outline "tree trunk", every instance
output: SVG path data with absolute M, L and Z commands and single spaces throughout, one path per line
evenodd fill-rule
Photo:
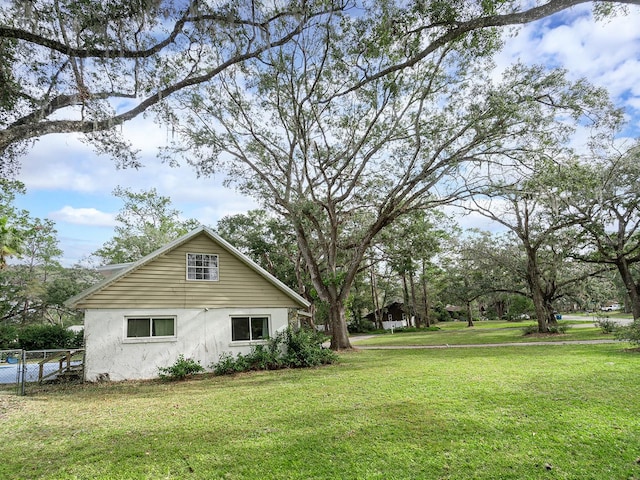
M 409 277 L 411 298 L 411 302 L 409 323 L 411 324 L 413 316 L 414 324 L 409 326 L 420 327 L 422 323 L 416 307 L 417 304 L 416 299 L 415 283 L 412 271 Z
M 373 302 L 374 312 L 374 319 L 375 325 L 377 329 L 382 329 L 382 321 L 381 317 L 382 313 L 380 308 L 380 304 L 378 296 L 377 281 L 377 277 L 373 265 L 370 267 L 371 289 L 371 293 Z
M 534 294 L 533 296 L 533 300 L 536 313 L 536 317 L 538 325 L 538 333 L 548 333 L 548 319 L 546 309 L 544 305 L 544 302 L 540 295 Z
M 424 314 L 424 318 L 425 326 L 428 327 L 431 325 L 429 314 L 429 301 L 427 287 L 427 281 L 425 271 L 423 267 L 422 283 L 423 303 Z
M 467 319 L 468 327 L 472 327 L 474 326 L 473 321 L 471 303 L 471 301 L 467 300 L 465 302 L 467 315 Z M 469 291 L 469 280 L 467 276 L 465 276 L 464 279 L 464 285 L 467 291 Z
M 548 333 L 548 325 L 549 313 L 547 310 L 547 306 L 540 281 L 540 274 L 535 256 L 537 254 L 532 250 L 528 250 L 527 255 L 528 259 L 527 264 L 527 280 L 535 309 L 539 333 Z
M 315 322 L 315 319 L 316 307 L 314 303 L 311 303 L 309 310 L 310 316 L 306 322 L 306 323 L 313 331 L 317 330 Z
M 626 289 L 627 294 L 631 304 L 631 310 L 634 320 L 640 319 L 640 292 L 634 280 L 630 269 L 626 259 L 622 258 L 616 264 L 621 277 Z
M 30 303 L 28 299 L 25 299 L 22 310 L 21 317 L 21 321 L 22 325 L 26 325 L 27 323 L 28 312 Z
M 404 302 L 403 311 L 407 316 L 411 316 L 410 301 L 409 294 L 406 271 L 405 271 L 401 273 L 402 277 L 403 291 Z M 407 326 L 411 326 L 409 321 Z
M 339 302 L 335 301 L 330 303 L 329 308 L 329 322 L 331 326 L 331 341 L 330 348 L 333 350 L 351 349 L 352 347 L 350 343 L 348 333 L 345 316 L 345 306 Z
M 548 317 L 548 325 L 557 326 L 558 324 L 557 318 L 552 304 L 548 299 L 545 303 L 546 305 L 546 309 Z
M 472 327 L 474 326 L 472 314 L 471 302 L 468 302 L 467 300 L 466 305 L 467 314 L 468 322 L 468 327 Z

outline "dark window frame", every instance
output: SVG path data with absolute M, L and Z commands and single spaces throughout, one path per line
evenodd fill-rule
M 243 342 L 266 341 L 269 337 L 269 332 L 271 320 L 268 315 L 233 315 L 231 318 L 231 322 L 232 342 Z
M 129 316 L 125 317 L 125 338 L 129 340 L 144 339 L 171 339 L 176 337 L 176 316 L 150 316 L 143 315 L 139 316 Z M 171 320 L 172 334 L 164 335 L 157 334 L 157 330 L 164 330 L 159 324 L 167 320 Z M 140 326 L 145 320 L 147 323 L 146 330 L 144 325 Z M 138 324 L 138 326 L 133 326 L 134 322 Z

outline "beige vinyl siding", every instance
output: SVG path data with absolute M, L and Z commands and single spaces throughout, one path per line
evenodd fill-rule
M 302 306 L 235 256 L 216 243 L 207 234 L 203 233 L 181 245 L 90 295 L 78 304 L 78 308 L 197 308 L 252 307 L 298 307 Z M 186 280 L 186 263 L 187 253 L 218 254 L 219 274 L 219 281 L 193 280 Z

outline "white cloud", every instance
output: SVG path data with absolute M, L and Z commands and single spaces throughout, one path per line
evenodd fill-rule
M 640 9 L 630 5 L 628 15 L 622 15 L 598 21 L 592 18 L 587 7 L 575 8 L 564 14 L 544 19 L 525 26 L 514 36 L 506 39 L 505 48 L 496 59 L 500 71 L 518 59 L 526 64 L 536 64 L 543 63 L 550 66 L 559 66 L 568 70 L 569 76 L 573 78 L 587 77 L 593 84 L 607 88 L 613 98 L 619 99 L 630 92 L 633 96 L 640 96 L 640 60 L 637 53 L 640 49 L 640 29 L 638 25 Z
M 224 216 L 244 212 L 257 206 L 256 202 L 223 185 L 224 175 L 207 178 L 198 178 L 192 167 L 172 168 L 156 159 L 156 146 L 163 143 L 164 130 L 148 119 L 137 119 L 124 126 L 124 132 L 141 152 L 142 169 L 118 169 L 107 156 L 97 156 L 91 149 L 72 135 L 50 135 L 39 140 L 34 147 L 22 160 L 22 169 L 19 177 L 27 189 L 27 196 L 33 198 L 26 207 L 34 216 L 46 217 L 56 221 L 61 247 L 64 252 L 63 265 L 72 265 L 98 248 L 113 236 L 114 214 L 105 210 L 118 211 L 123 203 L 111 194 L 117 186 L 137 191 L 155 188 L 159 194 L 170 198 L 174 208 L 181 210 L 183 218 L 193 218 L 205 225 L 215 227 L 218 220 Z
M 57 211 L 50 213 L 49 217 L 58 222 L 64 222 L 77 225 L 108 227 L 116 226 L 115 215 L 111 213 L 102 212 L 94 208 L 75 208 L 68 205 Z
M 26 186 L 28 192 L 41 191 L 103 195 L 111 196 L 113 190 L 118 186 L 136 191 L 155 188 L 161 196 L 169 196 L 175 205 L 185 202 L 207 206 L 213 202 L 224 210 L 223 204 L 229 201 L 232 205 L 231 211 L 237 211 L 236 204 L 241 203 L 253 209 L 256 203 L 231 189 L 223 186 L 224 174 L 207 178 L 197 176 L 195 169 L 189 166 L 173 168 L 156 157 L 158 147 L 165 142 L 165 128 L 154 124 L 152 120 L 140 117 L 126 124 L 123 132 L 132 142 L 135 148 L 140 150 L 141 168 L 118 169 L 108 156 L 98 156 L 74 135 L 51 135 L 41 138 L 22 160 L 20 179 Z
M 245 213 L 249 210 L 259 208 L 257 204 L 251 202 L 241 198 L 239 199 L 234 199 L 231 197 L 216 204 L 213 203 L 208 206 L 201 207 L 191 211 L 188 217 L 194 218 L 200 222 L 201 224 L 215 228 L 218 220 L 225 216 Z
M 56 191 L 90 193 L 110 192 L 114 183 L 121 177 L 124 170 L 117 170 L 108 157 L 98 156 L 87 146 L 82 143 L 73 135 L 51 135 L 41 138 L 21 161 L 22 166 L 19 179 L 26 184 L 27 191 Z

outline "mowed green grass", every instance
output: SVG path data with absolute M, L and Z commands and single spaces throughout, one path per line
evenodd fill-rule
M 139 382 L 78 386 L 16 399 L 17 404 L 0 415 L 1 455 L 0 478 L 139 479 L 499 479 L 640 479 L 640 381 L 640 354 L 625 350 L 622 344 L 428 350 L 363 351 L 341 354 L 340 364 L 316 369 L 253 373 L 230 377 L 208 377 L 177 383 Z
M 370 338 L 362 339 L 354 338 L 354 346 L 407 346 L 416 345 L 421 346 L 487 344 L 541 342 L 556 342 L 594 340 L 613 340 L 613 335 L 604 333 L 597 327 L 580 327 L 579 324 L 585 322 L 560 322 L 570 326 L 565 334 L 543 335 L 523 335 L 523 328 L 535 324 L 531 322 L 505 322 L 484 321 L 478 322 L 472 327 L 467 327 L 466 322 L 447 322 L 438 324 L 440 331 L 428 331 L 405 333 L 399 332 L 376 335 Z

